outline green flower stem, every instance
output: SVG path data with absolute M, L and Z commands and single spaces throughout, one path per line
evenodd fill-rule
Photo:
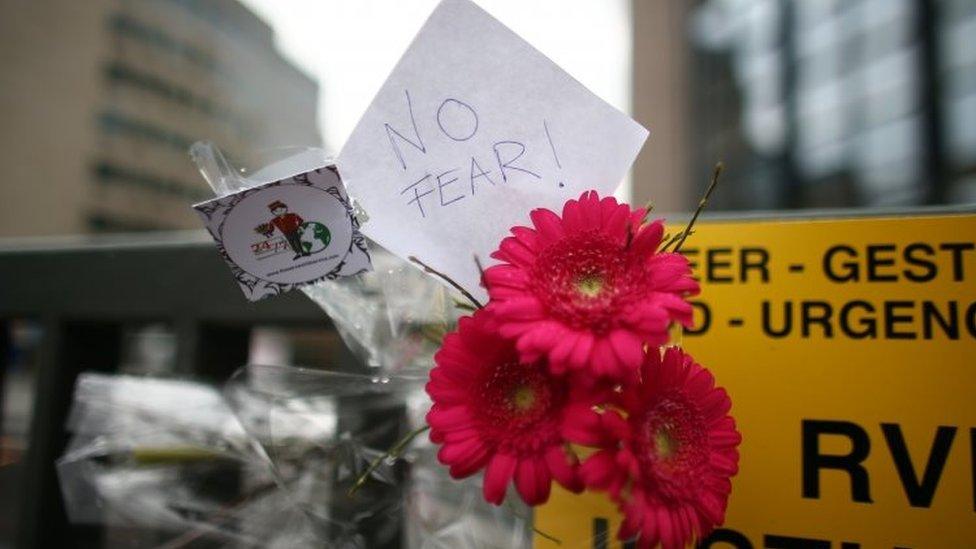
M 351 497 L 366 483 L 374 471 L 388 458 L 397 459 L 411 442 L 419 435 L 424 433 L 430 429 L 429 424 L 409 432 L 387 451 L 376 458 L 370 463 L 366 470 L 357 479 L 353 486 L 348 490 L 347 495 Z
M 176 446 L 172 447 L 136 447 L 131 452 L 131 457 L 139 465 L 149 465 L 179 463 L 195 461 L 208 461 L 220 459 L 222 455 L 216 452 L 203 448 L 191 446 Z

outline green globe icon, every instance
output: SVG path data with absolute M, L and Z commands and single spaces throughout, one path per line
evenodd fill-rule
M 331 239 L 331 233 L 325 225 L 314 221 L 310 221 L 302 224 L 300 228 L 300 240 L 303 250 L 310 255 L 326 249 Z

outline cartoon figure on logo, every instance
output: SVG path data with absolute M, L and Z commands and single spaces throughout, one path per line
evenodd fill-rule
M 331 233 L 324 224 L 314 221 L 304 221 L 302 217 L 294 213 L 290 213 L 286 204 L 277 199 L 267 206 L 275 217 L 268 222 L 261 224 L 254 230 L 267 238 L 271 238 L 276 228 L 285 237 L 289 245 L 295 253 L 294 260 L 320 252 L 327 248 L 331 240 Z
M 276 227 L 285 238 L 296 255 L 293 259 L 297 259 L 301 257 L 311 255 L 310 251 L 306 250 L 303 246 L 301 237 L 304 220 L 299 215 L 289 212 L 287 204 L 277 200 L 268 205 L 269 209 L 274 216 L 269 222 L 259 225 L 255 230 L 270 239 Z

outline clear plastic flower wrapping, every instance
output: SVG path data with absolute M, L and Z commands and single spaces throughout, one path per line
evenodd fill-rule
M 373 247 L 374 271 L 357 277 L 321 282 L 302 290 L 329 315 L 344 341 L 367 368 L 365 373 L 344 373 L 282 365 L 244 365 L 221 388 L 198 382 L 88 373 L 79 377 L 68 426 L 73 438 L 57 466 L 68 518 L 75 523 L 100 523 L 138 537 L 137 546 L 180 547 L 201 544 L 222 547 L 531 547 L 531 510 L 510 494 L 504 505 L 496 507 L 483 501 L 480 474 L 459 482 L 436 460 L 436 447 L 421 433 L 394 459 L 383 455 L 406 434 L 422 426 L 430 403 L 423 387 L 441 338 L 463 313 L 445 287 L 413 266 Z M 233 169 L 213 145 L 197 144 L 191 154 L 217 195 L 324 165 L 328 158 L 318 149 L 278 151 L 286 159 L 248 175 Z M 375 460 L 380 464 L 352 495 L 350 490 Z

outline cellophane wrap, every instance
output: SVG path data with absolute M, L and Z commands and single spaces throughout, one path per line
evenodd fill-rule
M 57 465 L 68 516 L 75 523 L 103 523 L 109 530 L 139 537 L 138 546 L 184 547 L 200 543 L 231 547 L 530 547 L 529 511 L 514 499 L 499 508 L 486 503 L 481 496 L 480 475 L 460 482 L 450 478 L 425 434 L 419 434 L 397 459 L 381 459 L 386 451 L 407 433 L 421 426 L 428 404 L 422 377 L 349 374 L 284 366 L 249 365 L 239 370 L 221 390 L 193 382 L 84 373 L 78 383 L 69 426 L 73 434 L 69 447 Z M 354 494 L 348 491 L 377 458 L 381 464 Z
M 307 369 L 292 365 L 244 365 L 224 384 L 118 375 L 82 374 L 76 386 L 69 422 L 70 444 L 57 464 L 67 515 L 74 524 L 103 524 L 107 536 L 123 538 L 125 546 L 182 547 L 520 548 L 532 546 L 531 511 L 512 494 L 501 507 L 486 503 L 481 495 L 481 474 L 462 480 L 452 479 L 436 458 L 436 448 L 422 432 L 394 460 L 383 455 L 405 435 L 423 426 L 430 402 L 423 388 L 443 335 L 454 328 L 465 306 L 441 283 L 409 263 L 372 246 L 373 272 L 304 287 L 302 291 L 321 307 L 360 363 L 335 365 L 327 369 Z M 267 174 L 296 173 L 323 166 L 329 160 L 321 150 L 307 149 L 278 162 L 278 169 L 249 172 L 233 169 L 212 144 L 197 144 L 192 152 L 204 176 L 219 196 L 269 180 Z M 376 459 L 380 465 L 353 494 L 350 489 Z
M 385 254 L 377 254 L 376 270 L 368 275 L 310 286 L 304 291 L 324 309 L 362 364 L 354 374 L 347 363 L 330 370 L 307 369 L 289 365 L 246 365 L 221 387 L 192 381 L 84 373 L 77 384 L 68 427 L 73 435 L 68 449 L 57 465 L 67 512 L 73 523 L 103 523 L 109 532 L 139 539 L 138 546 L 184 547 L 200 543 L 231 547 L 531 547 L 530 511 L 515 496 L 498 508 L 483 501 L 480 474 L 458 482 L 436 461 L 436 448 L 422 432 L 394 459 L 382 459 L 385 452 L 409 432 L 423 426 L 430 402 L 423 388 L 442 335 L 453 328 L 461 311 L 443 286 L 409 264 Z M 373 461 L 382 463 L 353 495 L 348 492 Z

